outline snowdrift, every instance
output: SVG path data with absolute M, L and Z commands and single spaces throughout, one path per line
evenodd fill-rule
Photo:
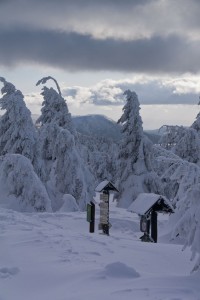
M 32 212 L 36 211 L 40 212 L 47 211 L 51 212 L 51 206 L 50 201 L 48 195 L 44 186 L 34 171 L 33 167 L 29 159 L 19 154 L 9 154 L 0 157 L 0 185 L 1 189 L 0 200 L 0 206 L 2 207 L 11 209 L 23 212 Z

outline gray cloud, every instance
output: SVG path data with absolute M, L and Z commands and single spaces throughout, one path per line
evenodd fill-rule
M 199 33 L 200 17 L 199 19 L 200 7 L 200 2 L 196 0 L 168 0 L 166 1 L 160 0 L 74 0 L 7 0 L 0 3 L 1 7 L 0 12 L 0 26 L 6 26 L 9 28 L 19 26 L 42 29 L 61 29 L 67 31 L 73 31 L 79 33 L 91 34 L 91 36 L 104 38 L 109 37 L 129 39 L 133 39 L 143 37 L 150 37 L 156 35 L 166 36 L 172 33 L 191 37 L 200 38 Z
M 143 5 L 151 2 L 156 0 L 112 0 L 100 0 L 102 1 L 96 0 L 57 0 L 55 3 L 55 0 L 29 0 L 29 2 L 30 4 L 32 1 L 32 5 L 35 5 L 35 3 L 44 3 L 45 5 L 49 5 L 47 4 L 52 3 L 57 7 L 61 4 L 66 6 L 71 5 L 72 5 L 75 7 L 81 7 L 79 6 L 85 7 L 93 5 L 94 6 L 106 6 L 104 5 L 110 6 L 114 6 L 123 7 L 126 5 L 132 6 L 139 5 Z M 17 1 L 15 0 L 8 0 L 11 1 L 14 3 Z M 23 2 L 27 0 L 25 0 L 23 1 L 21 0 Z
M 84 70 L 93 70 L 97 71 L 102 70 L 135 72 L 163 73 L 172 72 L 196 72 L 200 71 L 200 54 L 198 50 L 200 46 L 200 42 L 193 41 L 189 41 L 184 38 L 174 36 L 170 36 L 163 38 L 158 36 L 147 39 L 141 39 L 130 41 L 111 39 L 97 39 L 93 38 L 89 35 L 85 35 L 74 33 L 69 33 L 58 31 L 25 29 L 19 28 L 11 30 L 0 28 L 0 39 L 1 43 L 0 52 L 0 65 L 9 66 L 25 63 L 36 63 L 73 71 Z
M 194 81 L 190 79 L 181 79 L 177 81 L 171 82 L 167 80 L 137 78 L 139 79 L 127 80 L 121 80 L 117 81 L 111 80 L 105 80 L 100 82 L 94 86 L 86 88 L 87 87 L 70 87 L 63 89 L 63 95 L 67 97 L 67 101 L 71 103 L 81 104 L 88 103 L 93 104 L 99 106 L 117 106 L 124 105 L 125 98 L 124 98 L 123 94 L 125 90 L 129 89 L 134 91 L 138 94 L 139 100 L 142 105 L 148 105 L 175 104 L 190 104 L 195 105 L 199 102 L 199 97 L 200 87 L 198 87 L 198 78 Z M 183 82 L 187 85 L 187 89 L 181 90 Z
M 102 1 L 96 0 L 57 0 L 55 3 L 55 0 L 29 0 L 28 3 L 29 7 L 37 8 L 37 5 L 44 5 L 48 8 L 52 5 L 58 9 L 74 7 L 75 8 L 79 8 L 91 6 L 96 7 L 106 6 L 109 7 L 114 7 L 118 9 L 122 9 L 127 6 L 132 7 L 136 6 L 140 6 L 151 2 L 156 0 L 122 0 L 124 1 L 118 0 L 100 0 Z M 0 0 L 0 4 L 8 5 L 11 4 L 15 7 L 22 5 L 27 4 L 27 0 Z

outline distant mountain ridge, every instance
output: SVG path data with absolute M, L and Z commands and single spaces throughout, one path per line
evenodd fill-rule
M 120 140 L 122 136 L 121 131 L 121 126 L 114 121 L 110 119 L 103 115 L 93 114 L 92 115 L 78 116 L 73 116 L 72 119 L 75 127 L 78 132 L 82 134 L 90 136 L 103 137 L 107 139 L 112 140 L 116 142 Z M 160 134 L 159 135 L 159 130 L 145 130 L 144 133 L 154 144 L 158 143 L 158 139 L 159 140 L 162 133 Z M 32 115 L 32 118 L 34 122 L 38 119 L 39 115 Z
M 84 116 L 75 116 L 73 117 L 73 121 L 77 131 L 85 135 L 100 136 L 105 138 L 110 139 L 116 142 L 120 140 L 122 136 L 121 131 L 121 126 L 114 121 L 102 115 L 88 115 Z M 160 135 L 157 130 L 150 130 L 148 131 L 144 131 L 144 133 L 154 144 L 158 143 L 159 138 L 160 140 Z
M 110 119 L 102 115 L 87 115 L 85 116 L 75 116 L 73 117 L 73 121 L 77 131 L 85 135 L 100 136 L 108 139 L 112 139 L 114 141 L 119 141 L 121 138 L 121 134 L 120 127 L 117 123 Z

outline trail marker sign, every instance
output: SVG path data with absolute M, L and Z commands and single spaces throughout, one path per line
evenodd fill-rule
M 100 193 L 100 205 L 99 203 L 100 209 L 100 219 L 99 230 L 100 228 L 103 232 L 103 234 L 109 235 L 109 229 L 112 226 L 109 221 L 109 195 L 110 191 L 113 191 L 118 192 L 117 188 L 114 185 L 114 184 L 109 181 L 105 180 L 98 185 L 95 191 L 99 193 Z

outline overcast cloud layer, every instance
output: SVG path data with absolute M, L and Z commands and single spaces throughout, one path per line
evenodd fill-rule
M 196 0 L 156 0 L 152 1 L 148 0 L 105 0 L 101 1 L 89 0 L 77 0 L 73 1 L 61 0 L 56 1 L 50 0 L 0 0 L 0 65 L 11 66 L 22 64 L 34 64 L 51 66 L 72 71 L 93 70 L 97 71 L 101 70 L 133 72 L 154 74 L 183 73 L 187 72 L 196 73 L 200 71 L 200 34 L 199 30 L 200 20 L 199 16 L 200 8 L 200 2 Z
M 161 37 L 155 37 L 129 41 L 110 39 L 95 39 L 88 35 L 83 35 L 75 33 L 70 33 L 44 30 L 6 29 L 0 29 L 0 36 L 1 43 L 0 52 L 0 60 L 1 64 L 10 66 L 28 62 L 42 64 L 75 71 L 84 70 L 106 70 L 136 72 L 159 73 L 180 72 L 178 73 L 189 72 L 198 72 L 199 68 L 200 54 L 199 50 L 200 46 L 200 42 L 189 42 L 183 38 L 175 36 Z
M 108 73 L 121 80 L 98 79 L 96 84 L 85 86 L 77 86 L 76 83 L 66 87 L 67 78 L 61 77 L 64 82 L 62 91 L 69 104 L 73 104 L 80 108 L 80 104 L 96 106 L 100 109 L 119 109 L 124 103 L 123 92 L 127 89 L 135 90 L 138 95 L 141 104 L 197 104 L 199 100 L 200 84 L 200 0 L 47 0 L 0 0 L 0 75 L 4 77 L 3 70 L 18 70 L 13 77 L 19 77 L 23 79 L 22 69 L 28 68 L 32 77 L 31 68 L 37 70 L 38 74 L 46 76 L 50 75 L 54 77 L 54 71 L 70 76 L 72 72 L 94 78 L 98 74 Z M 31 107 L 41 106 L 41 98 L 35 93 L 26 98 Z M 50 66 L 51 74 L 44 74 L 48 68 Z M 27 81 L 28 73 L 23 82 Z

